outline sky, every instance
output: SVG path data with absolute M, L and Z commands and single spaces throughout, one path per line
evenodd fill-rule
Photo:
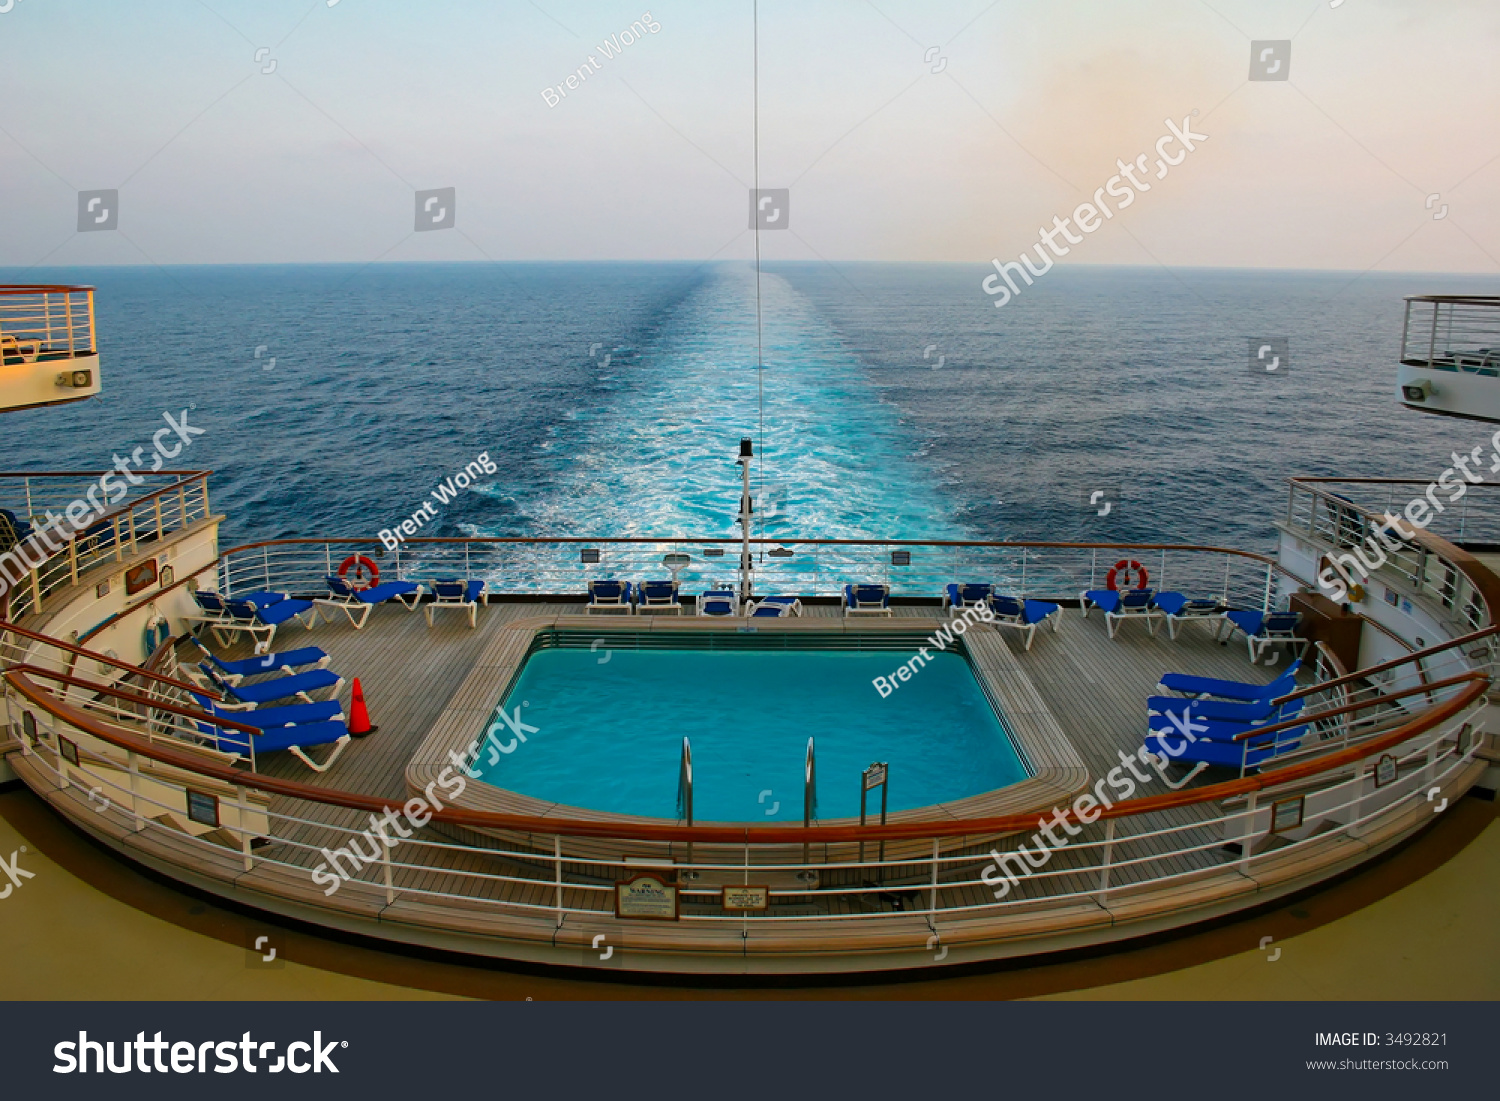
M 758 21 L 758 165 L 756 154 L 756 27 L 750 0 L 633 3 L 499 0 L 0 0 L 0 266 L 499 260 L 703 260 L 753 257 L 750 187 L 788 188 L 785 230 L 759 234 L 766 260 L 987 262 L 1016 256 L 1136 157 L 1185 120 L 1207 140 L 1076 247 L 1069 263 L 1496 273 L 1500 256 L 1500 2 L 1476 0 L 761 0 Z M 116 230 L 78 233 L 80 190 L 117 189 Z M 417 191 L 454 187 L 453 227 L 416 232 Z M 1285 60 L 1284 79 L 1249 80 L 1258 41 L 1280 42 L 1261 69 Z M 609 58 L 599 44 L 642 20 L 652 28 Z

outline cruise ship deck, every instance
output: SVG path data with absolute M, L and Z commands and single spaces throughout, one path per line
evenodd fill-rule
M 1392 557 L 1342 609 L 1313 591 L 1317 546 L 1348 547 L 1378 515 L 1314 480 L 1293 482 L 1279 558 L 1214 547 L 982 543 L 755 542 L 762 590 L 802 593 L 801 615 L 776 618 L 700 615 L 690 598 L 678 614 L 589 614 L 575 593 L 589 576 L 646 577 L 696 561 L 720 585 L 731 540 L 514 540 L 417 540 L 390 559 L 361 540 L 288 540 L 219 550 L 205 472 L 165 472 L 93 537 L 41 562 L 14 595 L 6 635 L 7 767 L 82 830 L 148 869 L 242 905 L 323 927 L 411 946 L 553 966 L 721 975 L 849 974 L 977 964 L 1078 949 L 1095 951 L 1273 904 L 1349 872 L 1412 838 L 1491 770 L 1493 754 L 1485 721 L 1500 582 L 1473 555 L 1432 534 Z M 1024 765 L 1025 779 L 959 798 L 896 810 L 887 822 L 807 816 L 796 822 L 716 822 L 693 818 L 691 758 L 685 754 L 688 801 L 676 820 L 553 803 L 477 781 L 483 733 L 531 657 L 551 648 L 875 651 L 902 665 L 950 618 L 936 595 L 953 579 L 981 578 L 1060 606 L 1033 634 L 976 621 L 955 643 Z M 288 752 L 235 750 L 235 711 L 203 711 L 214 691 L 183 682 L 196 658 L 191 629 L 225 660 L 249 657 L 266 632 L 215 631 L 194 594 L 286 593 L 312 614 L 280 623 L 273 649 L 318 646 L 344 682 L 339 707 L 355 723 L 354 678 L 378 727 L 370 736 L 307 748 L 316 769 Z M 1278 711 L 1231 741 L 1239 765 L 1197 771 L 1143 755 L 1148 701 L 1166 672 L 1264 685 L 1286 669 L 1292 650 L 1303 654 L 1298 683 L 1278 690 Z M 1108 621 L 1075 596 L 1148 571 L 1156 584 L 1241 608 L 1304 607 L 1301 638 L 1248 651 L 1243 634 L 1218 645 L 1229 620 L 1207 616 L 1166 629 L 1162 612 Z M 336 563 L 375 554 L 386 578 L 485 577 L 500 594 L 468 616 L 380 602 L 359 630 L 341 609 L 316 604 Z M 864 577 L 896 588 L 886 615 L 854 615 L 832 591 Z M 1140 771 L 1122 801 L 1100 800 L 1101 785 L 1130 759 Z M 26 476 L 26 494 L 70 493 L 69 475 Z M 643 878 L 661 912 L 627 910 L 621 900 Z M 851 785 L 859 776 L 817 775 L 808 758 L 806 807 L 820 784 Z M 459 793 L 440 783 L 451 762 L 472 778 Z M 375 825 L 381 814 L 414 827 L 397 838 Z M 1065 835 L 1040 842 L 1047 815 Z

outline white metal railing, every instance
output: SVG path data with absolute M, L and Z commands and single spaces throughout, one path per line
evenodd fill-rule
M 1401 362 L 1405 365 L 1460 372 L 1487 377 L 1500 377 L 1500 297 L 1470 296 L 1407 296 L 1403 330 Z
M 686 923 L 792 922 L 839 923 L 925 915 L 935 932 L 944 920 L 1000 915 L 1031 904 L 1091 900 L 1105 906 L 1111 895 L 1180 883 L 1229 869 L 1253 876 L 1259 863 L 1315 846 L 1332 836 L 1359 836 L 1379 821 L 1421 805 L 1471 762 L 1482 741 L 1476 705 L 1443 724 L 1410 738 L 1376 760 L 1363 760 L 1307 783 L 1202 805 L 1203 819 L 1185 824 L 1160 815 L 1112 818 L 1086 826 L 1054 853 L 1065 859 L 1032 868 L 998 899 L 988 865 L 1016 849 L 943 853 L 935 843 L 930 853 L 879 860 L 791 860 L 782 855 L 787 846 L 743 846 L 743 859 L 719 859 L 661 861 L 678 874 Z M 218 839 L 194 838 L 209 851 L 236 851 L 246 870 L 258 865 L 308 877 L 333 854 L 379 850 L 373 858 L 347 859 L 348 882 L 374 887 L 388 900 L 462 901 L 501 913 L 551 917 L 560 925 L 569 915 L 596 919 L 613 915 L 613 881 L 641 870 L 641 859 L 574 851 L 560 836 L 550 851 L 504 844 L 476 845 L 425 836 L 378 843 L 364 823 L 343 826 L 294 807 L 255 805 L 258 825 L 224 824 Z M 88 755 L 71 762 L 57 749 L 71 730 L 46 712 L 30 711 L 12 690 L 5 695 L 12 729 L 29 729 L 19 712 L 32 714 L 36 740 L 24 739 L 24 754 L 40 757 L 59 783 L 138 833 L 158 831 L 180 845 L 184 833 L 169 823 L 183 814 L 181 803 L 163 799 L 142 782 L 138 755 L 127 754 L 117 767 L 105 767 Z M 746 882 L 773 878 L 772 904 L 799 906 L 796 914 L 713 912 L 719 887 L 691 887 L 694 882 L 725 883 L 740 875 Z M 553 903 L 529 902 L 495 893 L 497 888 L 519 897 L 540 885 L 560 888 Z M 481 855 L 512 871 L 456 866 L 467 855 Z M 892 896 L 926 905 L 884 909 Z M 248 811 L 252 798 L 240 787 L 237 804 Z M 1294 814 L 1284 813 L 1290 799 L 1298 802 Z M 302 840 L 312 829 L 321 833 L 314 841 Z M 435 877 L 442 886 L 416 886 Z
M 1234 607 L 1264 609 L 1274 594 L 1278 567 L 1262 556 L 1214 548 L 1046 543 L 926 543 L 911 541 L 761 541 L 752 543 L 755 592 L 836 597 L 848 583 L 885 583 L 895 595 L 938 598 L 948 583 L 990 582 L 1005 592 L 1041 599 L 1076 599 L 1083 590 L 1105 588 L 1111 569 L 1120 562 L 1144 567 L 1151 588 L 1220 599 Z M 442 577 L 483 578 L 491 594 L 583 594 L 590 579 L 668 579 L 675 571 L 685 593 L 737 586 L 739 540 L 573 539 L 415 539 L 388 553 L 377 540 L 290 540 L 241 546 L 222 553 L 217 584 L 225 594 L 266 589 L 316 596 L 325 591 L 323 578 L 360 555 L 377 565 L 381 578 L 426 581 Z
M 0 473 L 0 539 L 9 532 L 21 537 L 17 544 L 0 543 L 0 617 L 17 622 L 41 610 L 52 594 L 77 582 L 80 576 L 102 562 L 119 562 L 171 534 L 209 517 L 208 471 L 165 471 L 137 474 L 138 482 L 128 482 L 116 472 Z M 66 515 L 69 507 L 93 509 L 96 504 L 108 509 L 80 533 L 53 521 Z M 101 480 L 112 475 L 116 483 L 101 489 Z M 109 499 L 116 486 L 124 486 L 125 493 Z
M 1317 479 L 1292 479 L 1285 524 L 1311 540 L 1337 549 L 1334 554 L 1349 554 L 1364 566 L 1378 565 L 1372 575 L 1444 609 L 1457 625 L 1474 630 L 1489 622 L 1491 615 L 1482 592 L 1455 561 L 1423 544 L 1405 539 L 1388 529 L 1381 508 L 1355 501 L 1353 493 L 1371 488 L 1382 496 L 1420 493 L 1423 483 L 1381 480 L 1369 483 L 1328 481 Z M 1384 538 L 1377 537 L 1376 529 L 1382 529 Z M 1390 511 L 1400 511 L 1397 503 Z
M 23 285 L 0 285 L 0 366 L 68 359 L 95 353 L 93 288 L 84 287 Z

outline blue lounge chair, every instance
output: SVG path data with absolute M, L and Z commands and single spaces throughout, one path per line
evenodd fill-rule
M 1099 607 L 1107 614 L 1118 609 L 1120 601 L 1120 594 L 1117 590 L 1105 589 L 1103 590 L 1089 590 L 1082 593 L 1080 597 L 1080 608 L 1084 618 L 1088 618 L 1090 611 L 1095 607 Z
M 1300 658 L 1309 641 L 1299 636 L 1302 623 L 1301 612 L 1280 612 L 1268 613 L 1251 610 L 1229 610 L 1224 613 L 1223 621 L 1231 626 L 1227 636 L 1222 641 L 1227 644 L 1237 630 L 1245 634 L 1251 662 L 1258 662 L 1262 652 L 1273 645 L 1284 644 L 1296 646 Z
M 1155 598 L 1154 605 L 1164 613 L 1169 632 L 1169 638 L 1175 640 L 1178 627 L 1194 620 L 1219 620 L 1225 607 L 1219 600 L 1210 598 L 1191 599 L 1179 592 L 1161 592 Z
M 410 612 L 416 611 L 422 592 L 421 585 L 408 581 L 394 581 L 380 584 L 368 589 L 357 589 L 345 579 L 336 575 L 327 575 L 326 582 L 331 596 L 317 599 L 314 603 L 319 607 L 343 610 L 356 630 L 363 627 L 373 607 L 390 600 L 397 600 Z
M 1245 702 L 1257 702 L 1276 698 L 1296 690 L 1295 675 L 1302 661 L 1298 659 L 1270 683 L 1256 684 L 1174 673 L 1163 674 L 1158 686 L 1167 691 L 1174 691 L 1187 696 L 1202 697 L 1206 696 Z
M 994 593 L 994 585 L 986 583 L 950 583 L 944 589 L 944 607 L 950 616 L 959 614 L 965 608 L 982 605 Z
M 339 702 L 333 699 L 273 707 L 262 707 L 249 711 L 235 711 L 195 693 L 191 696 L 199 707 L 207 713 L 248 725 L 267 728 L 343 719 L 342 707 Z
M 722 589 L 705 592 L 697 601 L 697 614 L 708 616 L 733 617 L 740 614 L 740 607 L 737 593 L 733 590 Z
M 1130 589 L 1121 593 L 1118 607 L 1105 613 L 1108 636 L 1113 638 L 1120 622 L 1129 619 L 1140 619 L 1145 621 L 1149 635 L 1154 636 L 1158 620 L 1165 618 L 1164 613 L 1156 607 L 1154 602 L 1155 592 L 1150 589 Z
M 300 599 L 286 599 L 261 606 L 250 600 L 226 599 L 223 606 L 233 619 L 232 623 L 216 625 L 212 628 L 221 643 L 227 645 L 227 640 L 222 636 L 225 631 L 235 629 L 247 632 L 256 638 L 255 652 L 263 654 L 269 649 L 279 626 L 314 611 L 303 623 L 310 631 L 317 620 L 313 602 Z
M 226 608 L 223 597 L 216 592 L 209 590 L 194 590 L 191 594 L 199 609 L 199 614 L 185 617 L 190 622 L 202 624 L 211 624 L 219 622 L 228 622 L 233 620 Z
M 203 614 L 186 617 L 189 622 L 208 627 L 222 645 L 229 646 L 231 632 L 249 633 L 255 641 L 254 653 L 265 654 L 274 639 L 277 627 L 302 615 L 314 607 L 306 600 L 279 599 L 274 602 L 264 601 L 267 595 L 279 596 L 283 594 L 254 594 L 264 602 L 260 604 L 248 599 L 230 599 L 213 592 L 200 590 L 192 593 Z M 315 620 L 310 619 L 303 624 L 310 630 Z
M 1189 715 L 1196 719 L 1202 719 L 1253 722 L 1265 719 L 1274 709 L 1271 699 L 1244 702 L 1171 696 L 1152 696 L 1147 699 L 1148 714 L 1165 716 L 1170 714 Z
M 1144 744 L 1149 752 L 1171 760 L 1196 763 L 1201 762 L 1220 767 L 1244 770 L 1254 769 L 1271 759 L 1296 750 L 1309 727 L 1305 725 L 1278 732 L 1260 739 L 1251 739 L 1241 742 L 1206 740 L 1200 737 L 1197 741 L 1184 745 L 1182 736 L 1152 734 L 1146 737 Z M 1181 751 L 1174 755 L 1167 752 L 1168 745 Z
M 893 614 L 890 605 L 890 586 L 885 584 L 847 584 L 844 588 L 844 599 L 843 612 L 844 616 L 855 615 L 878 615 L 889 616 Z
M 779 618 L 791 616 L 801 616 L 802 610 L 800 599 L 794 596 L 767 596 L 754 604 L 751 613 L 751 618 Z
M 344 679 L 325 667 L 253 683 L 232 684 L 220 676 L 208 663 L 203 662 L 198 667 L 210 684 L 223 694 L 228 702 L 221 706 L 232 708 L 236 706 L 252 707 L 296 696 L 309 703 L 314 702 L 310 693 L 327 688 L 332 689 L 331 695 L 336 695 L 344 683 Z
M 207 649 L 197 638 L 190 635 L 189 639 L 200 651 L 204 659 L 214 667 L 220 677 L 233 686 L 245 679 L 275 672 L 293 673 L 310 669 L 326 668 L 330 660 L 329 655 L 319 647 L 314 646 L 276 653 L 269 653 L 261 657 L 224 661 Z
M 589 602 L 585 609 L 585 613 L 622 611 L 627 614 L 634 614 L 633 591 L 630 581 L 602 580 L 588 582 Z
M 995 625 L 1021 630 L 1026 635 L 1025 650 L 1030 650 L 1038 626 L 1051 618 L 1054 634 L 1059 628 L 1060 604 L 1031 600 L 1025 600 L 999 595 L 989 595 L 988 600 L 989 609 L 993 612 Z
M 481 579 L 469 580 L 450 578 L 434 580 L 430 586 L 435 600 L 424 609 L 428 628 L 433 627 L 433 614 L 437 609 L 454 608 L 467 611 L 470 629 L 476 628 L 478 603 L 486 583 Z
M 284 750 L 290 752 L 311 769 L 320 773 L 332 766 L 352 739 L 337 702 L 331 700 L 244 712 L 228 710 L 195 693 L 192 698 L 207 715 L 261 728 L 262 734 L 254 735 L 202 721 L 197 723 L 198 730 L 210 744 L 222 752 L 249 759 L 253 767 L 259 754 Z M 320 764 L 311 758 L 305 750 L 328 744 L 334 745 L 334 751 Z
M 1302 713 L 1304 700 L 1298 699 L 1255 720 L 1228 718 L 1210 718 L 1207 713 L 1199 709 L 1200 705 L 1207 706 L 1214 701 L 1178 700 L 1195 725 L 1193 732 L 1196 738 L 1212 741 L 1228 742 L 1249 731 L 1294 719 Z M 1148 715 L 1148 729 L 1150 733 L 1160 735 L 1180 733 L 1181 727 L 1166 714 Z
M 638 593 L 638 611 L 642 614 L 659 611 L 669 611 L 680 615 L 683 611 L 678 583 L 674 581 L 650 580 L 639 583 Z
M 32 536 L 33 528 L 29 522 L 18 517 L 16 513 L 6 509 L 0 509 L 0 553 L 5 553 Z

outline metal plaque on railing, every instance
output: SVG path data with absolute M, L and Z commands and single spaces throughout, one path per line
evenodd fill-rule
M 661 920 L 679 920 L 679 899 L 677 887 L 660 876 L 652 873 L 641 873 L 615 884 L 615 917 L 626 919 Z

